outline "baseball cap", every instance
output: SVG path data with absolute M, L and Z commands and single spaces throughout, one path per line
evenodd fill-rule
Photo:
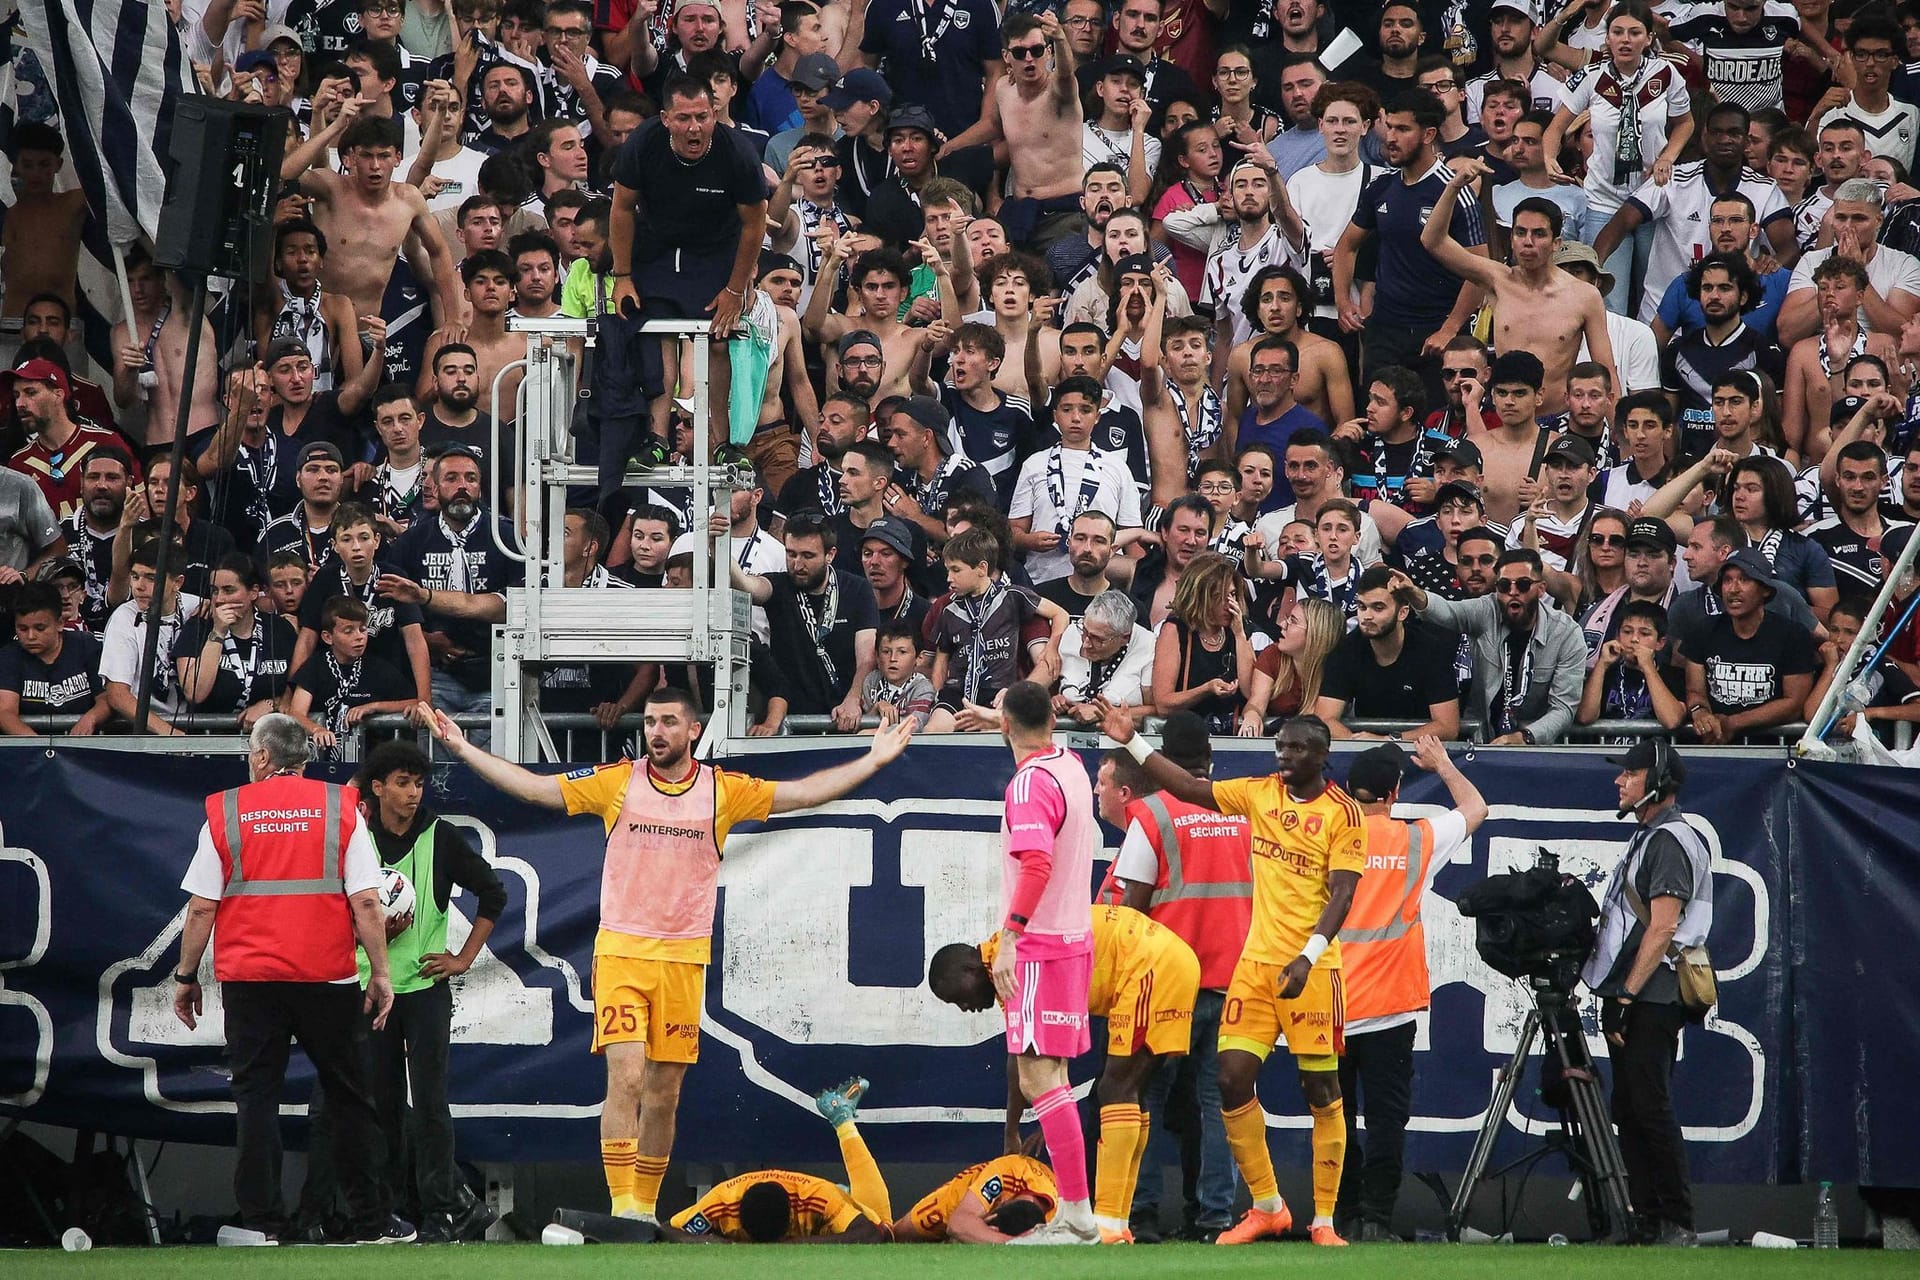
M 287 24 L 271 23 L 263 27 L 258 47 L 261 50 L 270 50 L 272 45 L 282 40 L 289 41 L 301 47 L 304 53 L 304 45 L 298 33 Z
M 1770 596 L 1777 595 L 1779 584 L 1765 558 L 1758 549 L 1749 547 L 1734 551 L 1720 566 L 1720 571 L 1723 575 L 1727 568 L 1737 568 L 1750 580 L 1764 589 Z
M 924 133 L 931 139 L 937 139 L 941 136 L 936 123 L 928 109 L 918 104 L 904 104 L 891 112 L 886 128 L 888 132 L 904 129 L 916 129 Z
M 1355 756 L 1348 773 L 1346 789 L 1364 803 L 1376 803 L 1384 800 L 1399 786 L 1404 775 L 1406 754 L 1398 745 L 1389 743 L 1364 751 Z
M 1097 77 L 1102 78 L 1117 74 L 1127 74 L 1144 83 L 1145 79 L 1145 69 L 1139 60 L 1131 54 L 1117 53 L 1098 64 Z
M 834 85 L 839 81 L 841 72 L 835 59 L 823 53 L 807 54 L 799 59 L 788 78 L 789 82 L 811 90 L 819 91 Z
M 86 570 L 77 560 L 70 557 L 63 557 L 46 562 L 36 573 L 35 580 L 41 583 L 57 582 L 64 579 L 84 584 L 87 580 Z
M 676 7 L 676 11 L 683 10 L 698 6 L 708 7 L 718 13 L 723 13 L 719 0 L 680 0 Z
M 292 338 L 283 338 L 271 342 L 265 350 L 260 362 L 262 368 L 269 370 L 282 359 L 294 356 L 299 356 L 311 359 L 311 353 L 308 348 L 302 341 Z
M 1454 441 L 1446 447 L 1436 450 L 1435 457 L 1448 459 L 1458 466 L 1484 469 L 1484 459 L 1477 445 L 1466 439 Z
M 822 101 L 830 110 L 843 110 L 859 102 L 878 101 L 884 109 L 892 104 L 892 88 L 878 72 L 865 68 L 855 68 L 839 78 L 823 97 Z
M 757 272 L 758 278 L 763 278 L 774 271 L 785 269 L 801 273 L 800 263 L 791 256 L 768 249 L 763 249 L 759 257 Z
M 1677 552 L 1677 537 L 1669 524 L 1663 519 L 1647 517 L 1634 519 L 1629 528 L 1625 543 L 1628 549 L 1638 546 L 1649 546 L 1665 551 L 1670 557 Z
M 277 60 L 269 50 L 257 49 L 242 54 L 234 64 L 237 72 L 244 73 L 263 68 L 270 73 L 276 81 L 278 77 Z
M 298 459 L 298 467 L 302 468 L 311 461 L 323 459 L 330 460 L 337 466 L 344 468 L 344 459 L 340 449 L 329 441 L 316 441 L 308 444 L 301 450 Z
M 1454 480 L 1437 488 L 1434 498 L 1435 507 L 1443 506 L 1453 500 L 1464 500 L 1480 508 L 1484 513 L 1485 505 L 1483 493 L 1479 487 L 1467 481 Z
M 1832 403 L 1830 414 L 1830 425 L 1838 427 L 1843 426 L 1866 404 L 1868 398 L 1861 396 L 1846 396 L 1835 399 Z
M 463 441 L 452 441 L 436 445 L 423 452 L 437 460 L 449 457 L 464 457 L 479 465 L 484 465 L 484 460 L 479 450 L 474 446 Z
M 1544 453 L 1543 462 L 1558 461 L 1578 466 L 1593 466 L 1597 458 L 1590 444 L 1582 437 L 1570 430 L 1557 436 Z
M 868 345 L 884 352 L 882 343 L 878 335 L 871 330 L 862 328 L 849 331 L 842 336 L 838 343 L 837 352 L 839 358 L 844 361 L 851 349 L 858 346 Z
M 895 411 L 903 413 L 938 436 L 944 436 L 951 426 L 951 417 L 939 401 L 927 396 L 912 396 L 901 402 Z
M 1554 266 L 1562 268 L 1574 265 L 1583 265 L 1593 270 L 1598 278 L 1598 288 L 1604 294 L 1613 289 L 1614 277 L 1605 270 L 1594 249 L 1589 245 L 1568 239 L 1554 256 Z M 1510 4 L 1498 7 L 1520 8 Z
M 49 383 L 64 397 L 71 395 L 67 374 L 54 362 L 45 358 L 35 357 L 0 375 L 0 387 L 9 392 L 17 381 L 22 380 Z
M 1503 9 L 1519 14 L 1537 25 L 1539 21 L 1534 5 L 1527 0 L 1497 0 L 1488 8 L 1488 16 Z
M 1653 767 L 1657 758 L 1657 747 L 1654 739 L 1642 739 L 1635 742 L 1622 757 L 1607 757 L 1606 763 L 1628 770 L 1639 770 Z M 1668 765 L 1673 782 L 1677 784 L 1685 781 L 1687 773 L 1685 763 L 1677 751 L 1669 744 L 1667 748 Z
M 1148 254 L 1129 254 L 1118 260 L 1115 265 L 1115 279 L 1131 274 L 1148 275 L 1153 274 L 1153 260 Z
M 900 517 L 884 516 L 873 521 L 861 534 L 861 542 L 878 541 L 896 552 L 911 565 L 914 560 L 912 533 L 907 521 Z

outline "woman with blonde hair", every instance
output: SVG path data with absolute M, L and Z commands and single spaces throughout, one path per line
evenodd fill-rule
M 1346 633 L 1346 621 L 1342 610 L 1328 601 L 1306 597 L 1280 621 L 1278 639 L 1256 657 L 1251 684 L 1236 735 L 1249 738 L 1266 736 L 1269 721 L 1287 717 L 1313 706 L 1318 697 L 1326 659 Z
M 1246 601 L 1238 567 L 1224 555 L 1204 551 L 1193 558 L 1179 578 L 1167 617 L 1158 631 L 1153 672 L 1153 705 L 1161 716 L 1187 709 L 1207 720 L 1212 733 L 1233 733 L 1252 675 L 1254 655 L 1244 629 Z

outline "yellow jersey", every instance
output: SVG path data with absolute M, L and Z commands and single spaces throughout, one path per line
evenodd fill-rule
M 915 1203 L 907 1218 L 925 1239 L 946 1239 L 948 1226 L 960 1204 L 969 1196 L 978 1196 L 982 1213 L 989 1213 L 1020 1195 L 1031 1195 L 1044 1199 L 1049 1218 L 1057 1204 L 1058 1193 L 1054 1178 L 1048 1166 L 1030 1157 L 1016 1154 L 1003 1156 L 968 1167 Z
M 622 813 L 635 771 L 635 763 L 623 760 L 569 773 L 558 780 L 569 817 L 589 813 L 600 817 L 609 834 Z M 717 768 L 713 769 L 716 801 L 714 836 L 716 844 L 722 847 L 731 828 L 740 822 L 764 820 L 771 812 L 776 783 Z M 596 934 L 595 954 L 637 959 L 672 961 L 705 965 L 710 961 L 711 941 L 708 937 L 676 939 L 645 938 L 603 929 Z M 664 795 L 678 795 L 691 787 L 697 779 L 697 770 L 680 782 L 668 781 L 643 762 L 651 785 Z
M 1120 905 L 1095 905 L 1092 914 L 1094 957 L 1088 1000 L 1089 1013 L 1100 1018 L 1109 1016 L 1116 995 L 1132 977 L 1159 968 L 1165 960 L 1187 946 L 1177 934 L 1140 912 Z
M 820 1236 L 842 1233 L 864 1214 L 848 1193 L 829 1181 L 805 1174 L 782 1170 L 766 1170 L 736 1176 L 716 1185 L 693 1205 L 673 1217 L 669 1225 L 695 1235 L 718 1235 L 732 1241 L 744 1242 L 749 1239 L 740 1227 L 740 1199 L 750 1186 L 763 1182 L 775 1182 L 788 1191 L 792 1215 L 788 1238 Z
M 1285 965 L 1299 955 L 1329 899 L 1328 875 L 1336 871 L 1364 872 L 1367 840 L 1364 817 L 1356 801 L 1330 782 L 1319 796 L 1307 802 L 1294 801 L 1277 775 L 1213 782 L 1214 807 L 1221 813 L 1243 815 L 1250 821 L 1254 891 L 1252 920 L 1243 956 L 1257 962 Z M 1341 967 L 1338 939 L 1332 941 L 1316 967 L 1334 969 Z

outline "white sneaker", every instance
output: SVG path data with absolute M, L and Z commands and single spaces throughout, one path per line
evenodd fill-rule
M 1008 1244 L 1039 1246 L 1062 1245 L 1100 1245 L 1101 1237 L 1098 1227 L 1090 1222 L 1083 1226 L 1057 1217 L 1054 1221 L 1044 1224 L 1010 1240 Z

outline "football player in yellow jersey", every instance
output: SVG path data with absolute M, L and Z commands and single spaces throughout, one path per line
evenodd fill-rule
M 1094 954 L 1087 1008 L 1091 1015 L 1107 1019 L 1108 1053 L 1097 1087 L 1100 1109 L 1100 1138 L 1096 1164 L 1094 1212 L 1104 1243 L 1132 1243 L 1128 1220 L 1151 1119 L 1139 1106 L 1146 1086 L 1161 1058 L 1185 1055 L 1189 1049 L 1193 1011 L 1199 988 L 1200 966 L 1193 950 L 1179 935 L 1134 909 L 1115 904 L 1093 906 L 1091 918 Z M 977 946 L 961 943 L 945 945 L 931 959 L 928 982 L 937 998 L 972 1012 L 991 1008 L 996 996 L 990 970 L 998 949 L 1000 934 Z M 1018 1123 L 1026 1104 L 1010 1066 L 1008 1149 L 1018 1147 Z
M 1309 1237 L 1317 1245 L 1345 1245 L 1332 1224 L 1346 1148 L 1344 1108 L 1337 1074 L 1343 1023 L 1337 938 L 1365 866 L 1366 830 L 1359 805 L 1323 777 L 1331 740 L 1325 723 L 1313 715 L 1286 719 L 1277 735 L 1275 775 L 1215 782 L 1195 776 L 1150 750 L 1124 709 L 1107 708 L 1102 729 L 1144 765 L 1152 783 L 1193 804 L 1250 819 L 1255 900 L 1250 933 L 1227 990 L 1219 1043 L 1219 1079 L 1229 1143 L 1255 1203 L 1246 1216 L 1216 1242 L 1236 1245 L 1286 1232 L 1293 1219 L 1279 1193 L 1255 1086 L 1260 1066 L 1282 1034 L 1293 1056 L 1313 1119 L 1312 1138 L 1315 1215 Z
M 1057 1189 L 1050 1168 L 1028 1154 L 1010 1154 L 970 1166 L 917 1202 L 910 1211 L 893 1224 L 894 1240 L 899 1243 L 1005 1243 L 1048 1220 L 1057 1203 Z
M 422 705 L 436 738 L 482 779 L 520 801 L 573 815 L 591 813 L 602 819 L 607 841 L 602 870 L 601 925 L 595 941 L 593 1050 L 606 1056 L 608 1083 L 601 1119 L 601 1154 L 614 1214 L 657 1223 L 656 1204 L 675 1135 L 677 1106 L 686 1069 L 696 1060 L 721 852 L 734 824 L 828 803 L 855 790 L 906 749 L 912 725 L 881 728 L 861 757 L 799 779 L 771 782 L 702 764 L 691 755 L 703 726 L 693 697 L 670 686 L 650 693 L 643 712 L 644 757 L 558 775 L 537 774 L 473 746 L 447 716 Z

